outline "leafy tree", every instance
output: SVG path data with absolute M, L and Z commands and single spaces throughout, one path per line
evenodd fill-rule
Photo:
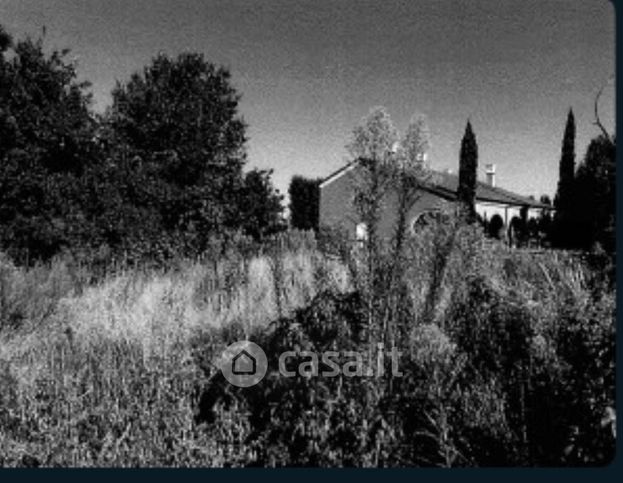
M 468 120 L 463 138 L 461 143 L 459 169 L 459 184 L 457 192 L 457 196 L 459 203 L 463 205 L 465 220 L 471 223 L 476 220 L 475 201 L 477 176 L 478 156 L 478 149 L 475 136 L 470 121 Z
M 364 223 L 366 232 L 363 247 L 364 262 L 360 266 L 365 268 L 354 277 L 354 283 L 367 300 L 367 341 L 372 352 L 376 341 L 383 340 L 388 336 L 385 316 L 384 297 L 387 280 L 382 269 L 384 262 L 384 245 L 379 226 L 388 190 L 392 189 L 396 174 L 397 148 L 399 139 L 397 131 L 389 115 L 383 107 L 376 107 L 354 128 L 351 142 L 347 147 L 352 157 L 352 163 L 356 163 L 358 169 L 354 170 L 352 204 L 357 217 L 356 223 Z
M 242 227 L 245 233 L 255 239 L 260 239 L 265 236 L 276 233 L 284 228 L 282 203 L 283 197 L 274 187 L 271 180 L 272 170 L 263 170 L 253 169 L 245 175 L 239 203 Z
M 304 230 L 318 230 L 319 222 L 319 207 L 320 187 L 321 179 L 311 179 L 300 176 L 294 176 L 291 181 L 288 190 L 289 197 L 290 223 L 293 228 Z
M 208 177 L 214 173 L 240 175 L 244 161 L 245 125 L 237 112 L 240 97 L 231 85 L 229 72 L 204 60 L 202 54 L 186 53 L 172 59 L 163 54 L 158 55 L 144 70 L 142 74 L 135 73 L 127 84 L 118 84 L 113 92 L 113 104 L 109 114 L 111 125 L 116 135 L 145 160 L 151 158 L 160 163 L 163 174 L 170 176 L 172 181 L 182 186 L 203 185 Z
M 576 228 L 573 226 L 574 190 L 575 166 L 575 134 L 576 132 L 575 121 L 572 109 L 570 109 L 568 115 L 562 145 L 561 156 L 559 166 L 559 178 L 557 192 L 554 200 L 554 204 L 556 211 L 554 219 L 553 234 L 553 240 L 556 246 L 571 246 L 575 245 Z
M 397 273 L 402 263 L 403 249 L 407 234 L 407 214 L 417 200 L 420 194 L 418 188 L 428 177 L 428 170 L 425 162 L 427 153 L 430 147 L 430 135 L 426 119 L 422 116 L 413 116 L 405 134 L 401 140 L 397 154 L 398 162 L 397 180 L 396 180 L 398 200 L 397 213 L 397 220 L 393 239 L 394 249 L 393 255 L 395 267 L 393 272 Z
M 104 256 L 104 263 L 107 258 L 120 256 L 130 262 L 149 259 L 155 262 L 161 262 L 174 255 L 186 250 L 187 246 L 192 240 L 180 240 L 177 235 L 164 229 L 166 213 L 162 211 L 161 200 L 170 198 L 167 184 L 156 177 L 136 159 L 118 154 L 113 158 L 108 158 L 106 162 L 90 167 L 81 179 L 81 204 L 84 208 L 85 215 L 90 222 L 90 236 L 87 244 Z
M 97 124 L 89 109 L 91 96 L 86 93 L 87 83 L 77 81 L 75 66 L 65 60 L 68 51 L 44 53 L 42 40 L 27 39 L 15 42 L 4 30 L 0 28 L 0 244 L 19 262 L 48 258 L 85 235 L 80 206 L 76 201 L 79 190 L 79 179 L 86 168 L 98 159 L 98 149 L 94 141 Z
M 395 148 L 398 142 L 398 133 L 389 115 L 383 107 L 376 107 L 354 128 L 352 142 L 347 146 L 354 160 L 362 169 L 358 170 L 354 193 L 354 206 L 362 222 L 366 224 L 367 230 L 367 245 L 371 260 L 377 258 L 374 252 L 378 252 L 379 242 L 378 226 L 383 205 L 383 198 L 394 177 L 395 159 Z
M 163 260 L 177 254 L 194 254 L 205 249 L 210 236 L 216 232 L 242 230 L 258 238 L 281 228 L 281 197 L 271 184 L 271 172 L 254 170 L 243 176 L 245 153 L 245 124 L 237 113 L 239 96 L 230 84 L 230 72 L 206 62 L 200 54 L 183 54 L 174 59 L 159 54 L 141 73 L 134 74 L 127 83 L 118 83 L 113 92 L 113 103 L 103 118 L 90 111 L 91 96 L 85 92 L 89 84 L 77 82 L 74 65 L 65 61 L 67 50 L 45 55 L 41 39 L 16 42 L 0 26 L 0 243 L 16 260 L 23 261 L 48 258 L 65 249 L 89 253 L 96 251 L 113 256 L 121 255 L 132 260 L 142 259 Z
M 242 169 L 246 159 L 245 148 L 245 124 L 238 114 L 239 95 L 231 85 L 229 72 L 208 62 L 200 54 L 184 53 L 173 60 L 161 53 L 140 73 L 135 73 L 127 83 L 117 85 L 113 92 L 113 104 L 107 114 L 108 140 L 113 147 L 113 157 L 126 156 L 137 160 L 154 185 L 151 190 L 151 202 L 161 212 L 166 231 L 178 234 L 184 238 L 192 239 L 198 250 L 202 249 L 211 233 L 240 227 L 238 202 L 243 185 Z
M 397 197 L 396 218 L 392 240 L 392 248 L 386 272 L 385 291 L 384 297 L 386 301 L 383 319 L 383 330 L 384 342 L 393 346 L 401 335 L 401 325 L 391 314 L 399 313 L 404 302 L 404 283 L 406 272 L 406 268 L 409 264 L 405 251 L 408 240 L 407 216 L 421 195 L 420 187 L 428 178 L 428 168 L 426 164 L 426 156 L 430 147 L 430 134 L 425 117 L 420 115 L 413 115 L 404 135 L 400 141 L 396 155 L 395 184 Z
M 372 293 L 378 292 L 378 281 L 382 240 L 379 231 L 379 225 L 386 193 L 391 188 L 395 175 L 395 149 L 398 143 L 398 133 L 387 111 L 382 107 L 376 107 L 354 128 L 352 140 L 347 147 L 353 158 L 353 162 L 358 164 L 359 168 L 356 172 L 356 177 L 354 181 L 353 205 L 360 222 L 365 223 L 366 231 L 365 250 L 367 255 L 368 285 L 367 289 Z
M 583 161 L 578 168 L 576 175 L 574 189 L 575 196 L 574 213 L 576 217 L 577 235 L 579 246 L 585 249 L 591 248 L 597 243 L 608 252 L 613 252 L 615 248 L 615 234 L 616 176 L 616 147 L 614 141 L 601 134 L 592 140 L 589 145 Z

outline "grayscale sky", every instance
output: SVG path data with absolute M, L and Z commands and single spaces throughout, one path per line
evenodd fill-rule
M 72 49 L 81 77 L 92 81 L 96 109 L 103 110 L 110 101 L 110 91 L 117 79 L 124 81 L 160 51 L 173 55 L 185 50 L 203 52 L 208 60 L 229 67 L 235 87 L 243 94 L 240 111 L 249 125 L 249 165 L 274 168 L 276 185 L 285 192 L 292 174 L 324 177 L 347 161 L 346 145 L 354 125 L 374 106 L 384 105 L 401 130 L 415 111 L 427 115 L 432 135 L 431 166 L 437 169 L 458 169 L 458 153 L 467 118 L 471 119 L 478 142 L 481 175 L 487 162 L 497 164 L 499 185 L 527 195 L 553 194 L 556 188 L 561 142 L 568 109 L 573 107 L 577 124 L 576 155 L 582 159 L 589 141 L 599 130 L 592 124 L 594 97 L 601 86 L 614 76 L 614 8 L 607 0 L 312 0 L 0 0 L 0 23 L 17 38 L 27 34 L 38 36 L 45 25 L 47 46 Z M 610 82 L 599 105 L 603 124 L 614 131 L 614 82 Z

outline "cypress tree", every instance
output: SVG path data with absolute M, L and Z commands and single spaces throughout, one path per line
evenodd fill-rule
M 553 236 L 554 242 L 557 246 L 573 246 L 573 230 L 571 225 L 573 221 L 574 187 L 575 181 L 575 137 L 576 131 L 574 115 L 572 109 L 569 109 L 562 145 L 561 156 L 559 166 L 559 178 L 556 196 L 554 201 L 554 205 L 556 210 L 554 232 Z
M 475 221 L 476 217 L 475 202 L 478 160 L 478 149 L 475 135 L 472 128 L 470 121 L 468 120 L 462 141 L 460 152 L 459 175 L 459 184 L 457 192 L 457 197 L 459 202 L 463 207 L 466 221 L 471 222 Z

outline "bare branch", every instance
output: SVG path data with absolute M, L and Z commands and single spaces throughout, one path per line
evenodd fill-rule
M 598 126 L 606 138 L 611 141 L 612 140 L 610 135 L 601 122 L 599 117 L 598 110 L 598 105 L 599 99 L 604 89 L 610 81 L 608 80 L 600 89 L 595 99 L 594 107 L 594 111 L 595 119 L 593 122 L 594 125 Z

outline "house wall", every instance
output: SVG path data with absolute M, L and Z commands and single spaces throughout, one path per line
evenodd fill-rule
M 357 184 L 357 176 L 354 169 L 345 173 L 320 187 L 320 207 L 319 222 L 320 226 L 329 226 L 341 228 L 355 238 L 357 224 L 361 221 L 353 205 L 353 200 Z M 398 197 L 396 191 L 390 190 L 383 200 L 382 215 L 379 224 L 379 234 L 385 237 L 390 236 L 395 228 L 397 215 Z M 413 220 L 423 212 L 438 209 L 448 204 L 446 200 L 435 194 L 422 190 L 413 206 L 409 211 L 407 217 L 407 223 L 410 227 Z
M 325 226 L 338 227 L 354 234 L 357 221 L 357 217 L 352 203 L 354 190 L 353 189 L 355 179 L 351 170 L 331 181 L 321 184 L 320 191 L 319 226 Z
M 320 226 L 329 226 L 341 228 L 355 239 L 356 233 L 356 227 L 360 220 L 353 205 L 353 200 L 357 184 L 357 169 L 351 169 L 320 185 L 320 205 L 319 222 Z M 425 190 L 421 190 L 416 201 L 407 216 L 407 226 L 411 227 L 414 220 L 422 213 L 447 206 L 452 202 L 435 193 Z M 379 225 L 379 234 L 385 237 L 390 236 L 395 228 L 397 215 L 398 195 L 394 190 L 389 190 L 383 201 L 382 215 Z M 506 227 L 514 216 L 520 217 L 521 206 L 514 206 L 490 202 L 476 201 L 476 210 L 479 215 L 489 220 L 496 214 L 501 215 Z M 528 212 L 528 218 L 538 217 L 541 210 L 537 208 L 530 208 Z
M 497 214 L 504 220 L 504 224 L 507 226 L 514 217 L 520 218 L 521 214 L 521 206 L 511 206 L 502 204 L 498 204 L 490 202 L 476 202 L 476 212 L 484 219 L 491 220 L 492 217 Z M 528 219 L 533 218 L 538 218 L 541 213 L 541 209 L 532 207 L 528 209 Z

